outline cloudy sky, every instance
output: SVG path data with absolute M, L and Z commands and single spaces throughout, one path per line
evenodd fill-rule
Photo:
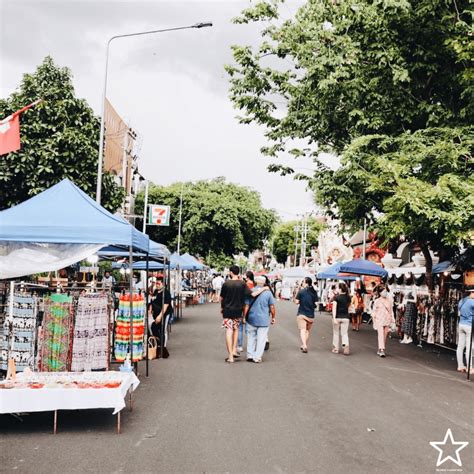
M 258 151 L 265 142 L 262 129 L 253 125 L 240 125 L 235 118 L 237 114 L 228 98 L 228 79 L 222 65 L 232 62 L 230 46 L 234 44 L 258 44 L 260 25 L 233 25 L 230 20 L 252 3 L 248 0 L 183 1 L 55 0 L 0 0 L 1 97 L 6 97 L 17 88 L 24 72 L 33 72 L 46 55 L 51 55 L 58 65 L 72 69 L 77 95 L 86 99 L 96 112 L 100 112 L 105 63 L 105 44 L 112 35 L 189 25 L 204 21 L 213 21 L 213 28 L 194 29 L 115 40 L 111 43 L 107 96 L 119 113 L 143 138 L 138 167 L 143 175 L 158 184 L 168 184 L 175 181 L 205 179 L 224 175 L 230 181 L 256 189 L 261 193 L 264 206 L 276 209 L 284 220 L 295 219 L 297 214 L 313 209 L 311 194 L 306 191 L 304 183 L 266 172 L 267 161 Z M 292 16 L 301 2 L 292 0 L 282 7 L 284 16 Z M 288 162 L 303 172 L 311 163 L 288 158 Z

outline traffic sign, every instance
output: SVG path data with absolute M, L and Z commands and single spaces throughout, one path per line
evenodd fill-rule
M 149 205 L 149 216 L 147 225 L 169 226 L 170 220 L 170 206 L 162 205 Z

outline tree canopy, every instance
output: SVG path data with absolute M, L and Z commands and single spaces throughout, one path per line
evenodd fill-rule
M 241 123 L 255 122 L 263 126 L 269 143 L 261 152 L 276 159 L 270 170 L 286 174 L 295 171 L 279 164 L 277 158 L 284 153 L 313 160 L 315 173 L 310 181 L 317 201 L 344 225 L 356 228 L 366 218 L 387 237 L 403 234 L 408 239 L 426 245 L 436 250 L 441 246 L 459 245 L 469 241 L 474 221 L 473 188 L 473 69 L 472 14 L 467 0 L 448 2 L 442 0 L 394 1 L 309 1 L 299 9 L 294 18 L 283 21 L 279 18 L 279 0 L 258 2 L 234 21 L 241 24 L 259 20 L 264 24 L 261 45 L 255 50 L 248 46 L 233 46 L 234 64 L 227 67 L 231 83 L 230 95 L 235 106 L 243 112 Z M 324 165 L 319 158 L 322 151 L 332 152 L 341 158 L 341 168 L 333 170 Z
M 95 197 L 97 177 L 97 165 L 100 125 L 92 110 L 85 100 L 76 98 L 70 69 L 57 67 L 51 57 L 47 57 L 33 74 L 25 74 L 19 88 L 6 99 L 0 100 L 0 117 L 3 118 L 38 99 L 44 99 L 41 103 L 23 113 L 20 117 L 21 150 L 2 156 L 0 160 L 0 208 L 4 209 L 17 204 L 41 192 L 65 178 L 69 178 L 89 195 Z M 105 173 L 103 179 L 103 190 L 102 205 L 114 212 L 123 202 L 123 190 L 116 185 L 110 175 Z
M 272 248 L 273 254 L 279 263 L 286 263 L 288 256 L 295 255 L 295 247 L 296 227 L 301 227 L 301 221 L 295 221 L 284 222 L 276 226 L 273 235 L 273 243 Z M 307 245 L 308 253 L 312 246 L 317 246 L 320 232 L 321 232 L 325 226 L 313 218 L 309 218 L 308 221 Z M 298 255 L 300 252 L 300 235 L 298 235 Z
M 268 238 L 276 219 L 275 212 L 262 207 L 259 194 L 251 189 L 226 182 L 224 178 L 218 178 L 208 181 L 177 183 L 167 186 L 150 186 L 148 203 L 171 206 L 170 226 L 149 226 L 146 231 L 152 239 L 167 245 L 173 251 L 177 246 L 180 197 L 183 190 L 182 213 L 181 253 L 188 252 L 203 256 L 209 265 L 220 267 L 227 262 L 232 262 L 232 256 L 240 252 L 250 252 L 262 247 L 263 240 Z M 135 203 L 136 213 L 143 214 L 144 194 L 140 192 Z

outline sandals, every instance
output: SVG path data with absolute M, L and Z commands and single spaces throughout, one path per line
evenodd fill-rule
M 300 347 L 301 352 L 304 353 L 308 353 L 308 349 L 303 347 Z
M 231 359 L 227 358 L 225 360 L 226 363 L 234 363 L 234 360 L 229 360 Z
M 337 354 L 339 353 L 339 350 L 336 348 L 334 346 L 331 352 Z
M 467 369 L 465 368 L 458 368 L 457 371 L 461 373 L 466 373 L 467 371 Z

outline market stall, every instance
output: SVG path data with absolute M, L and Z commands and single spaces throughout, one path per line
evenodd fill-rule
M 34 273 L 56 270 L 86 257 L 107 244 L 119 245 L 128 249 L 130 254 L 135 250 L 149 254 L 149 239 L 121 217 L 113 215 L 94 201 L 70 181 L 66 179 L 40 194 L 10 209 L 0 212 L 0 278 L 14 278 Z M 97 356 L 108 350 L 109 335 L 95 325 L 103 323 L 103 316 L 107 309 L 99 293 L 91 294 L 83 312 L 79 311 L 78 294 L 48 295 L 44 297 L 28 290 L 28 285 L 17 286 L 13 281 L 8 286 L 9 294 L 1 341 L 2 347 L 0 358 L 7 359 L 10 369 L 18 361 L 18 370 L 41 370 L 43 375 L 71 369 L 74 353 L 83 354 L 82 349 L 73 347 L 79 341 L 76 324 L 86 324 L 88 334 L 100 334 L 101 348 L 88 352 L 91 359 L 80 365 L 84 371 Z M 133 353 L 136 343 L 144 335 L 135 332 L 135 319 L 144 318 L 144 312 L 136 315 L 133 298 L 129 297 L 128 319 L 123 330 L 123 350 L 132 361 L 143 357 L 143 350 Z M 0 405 L 4 405 L 9 390 L 0 390 Z M 42 308 L 42 326 L 38 324 L 39 308 Z M 27 411 L 31 407 L 25 405 L 20 411 Z M 35 348 L 40 348 L 40 353 L 32 354 Z M 130 276 L 130 291 L 132 288 L 132 280 Z M 40 337 L 35 341 L 36 331 Z M 25 398 L 19 397 L 19 403 Z M 86 346 L 90 341 L 85 339 Z

